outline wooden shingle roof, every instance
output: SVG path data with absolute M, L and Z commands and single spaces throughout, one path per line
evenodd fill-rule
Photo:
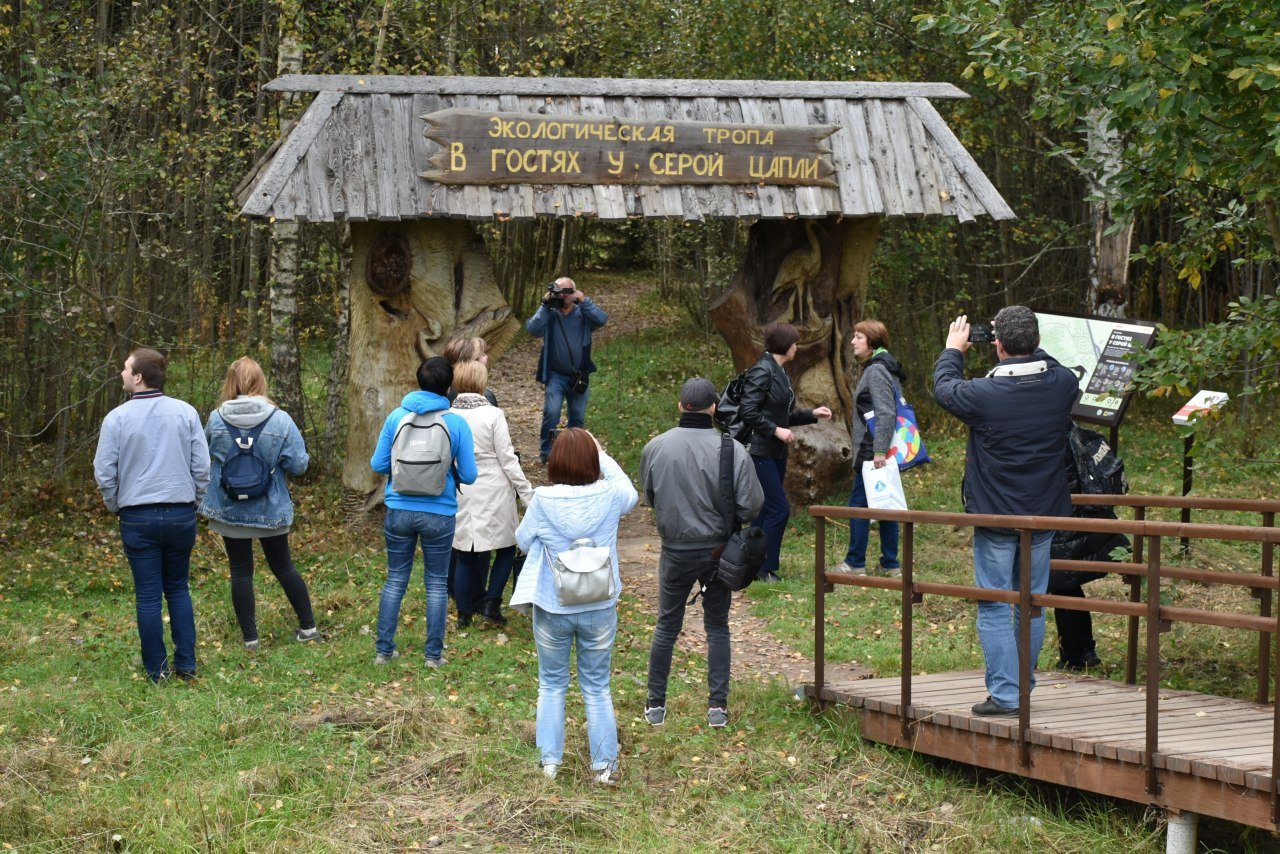
M 239 198 L 244 216 L 314 222 L 415 219 L 419 218 L 518 219 L 548 216 L 583 216 L 609 220 L 637 218 L 777 218 L 885 215 L 941 215 L 969 221 L 984 214 L 998 220 L 1014 218 L 1013 212 L 931 104 L 929 99 L 968 97 L 949 83 L 901 83 L 654 80 L 624 79 L 331 76 L 292 75 L 270 82 L 269 91 L 317 93 L 297 125 L 243 183 Z M 828 139 L 838 179 L 837 187 L 754 184 L 445 186 L 419 177 L 440 147 L 425 137 L 423 116 L 450 108 L 563 116 L 608 116 L 645 121 L 685 121 L 756 125 L 833 125 L 838 128 Z

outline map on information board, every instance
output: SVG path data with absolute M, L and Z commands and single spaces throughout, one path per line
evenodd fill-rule
M 1130 397 L 1129 387 L 1135 366 L 1126 356 L 1136 350 L 1148 348 L 1155 335 L 1155 324 L 1143 321 L 1067 315 L 1037 312 L 1041 338 L 1041 348 L 1080 376 L 1081 395 L 1072 409 L 1072 416 L 1081 420 L 1111 426 L 1117 426 Z

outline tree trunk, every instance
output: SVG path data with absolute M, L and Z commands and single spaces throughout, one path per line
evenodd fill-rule
M 280 407 L 290 414 L 301 430 L 306 433 L 304 405 L 302 390 L 297 317 L 300 253 L 299 224 L 292 222 L 274 222 L 272 230 L 272 247 L 269 270 L 271 369 L 273 392 Z M 302 12 L 299 6 L 289 15 L 282 9 L 280 24 L 281 32 L 277 68 L 279 74 L 300 74 L 302 61 L 300 36 Z M 282 137 L 287 134 L 294 123 L 294 95 L 282 97 L 280 109 L 280 125 Z
M 1086 138 L 1090 168 L 1085 173 L 1089 188 L 1092 235 L 1089 263 L 1089 283 L 1086 304 L 1089 313 L 1100 316 L 1122 318 L 1126 316 L 1130 300 L 1128 289 L 1128 267 L 1134 223 L 1132 219 L 1119 225 L 1111 214 L 1111 200 L 1116 196 L 1112 183 L 1123 167 L 1121 157 L 1123 144 L 1118 132 L 1110 125 L 1110 111 L 1098 107 L 1086 119 Z
M 336 457 L 337 438 L 341 419 L 342 397 L 346 389 L 349 366 L 348 354 L 350 325 L 350 270 L 352 243 L 350 225 L 344 225 L 341 230 L 340 263 L 337 280 L 338 314 L 334 331 L 334 344 L 326 394 L 326 418 L 322 446 L 324 459 L 327 466 L 332 467 Z

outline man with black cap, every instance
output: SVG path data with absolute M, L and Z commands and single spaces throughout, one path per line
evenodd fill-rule
M 715 728 L 726 726 L 731 651 L 728 618 L 732 592 L 714 577 L 719 557 L 732 531 L 755 517 L 763 503 L 763 494 L 750 457 L 743 445 L 731 440 L 725 445 L 733 455 L 733 508 L 722 499 L 720 476 L 721 436 L 712 424 L 719 393 L 709 380 L 700 377 L 687 380 L 681 388 L 678 425 L 650 441 L 641 452 L 641 487 L 647 503 L 654 508 L 657 528 L 662 541 L 659 571 L 658 617 L 651 645 L 645 718 L 653 726 L 664 724 L 666 693 L 674 643 L 682 628 L 687 596 L 703 580 L 709 581 L 702 595 L 708 650 L 708 725 Z

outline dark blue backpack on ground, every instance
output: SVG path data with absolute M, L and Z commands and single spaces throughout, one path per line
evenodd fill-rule
M 264 420 L 246 432 L 223 420 L 233 442 L 233 447 L 222 466 L 220 484 L 227 496 L 235 502 L 255 499 L 267 494 L 274 470 L 257 452 L 258 437 L 276 411 L 274 407 Z

